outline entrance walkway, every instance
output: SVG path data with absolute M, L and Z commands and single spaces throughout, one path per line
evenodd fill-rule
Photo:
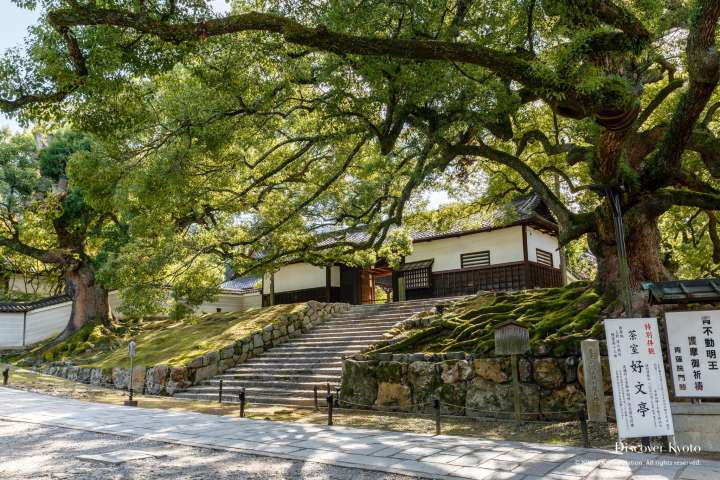
M 426 478 L 498 480 L 621 480 L 720 479 L 720 462 L 654 455 L 620 454 L 607 451 L 514 442 L 501 442 L 454 436 L 436 436 L 306 424 L 232 418 L 202 414 L 89 403 L 0 387 L 0 420 L 18 421 L 153 440 L 169 443 L 321 463 L 339 466 L 396 473 Z

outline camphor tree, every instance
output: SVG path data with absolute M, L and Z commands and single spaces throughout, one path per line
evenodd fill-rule
M 63 291 L 73 299 L 72 315 L 66 332 L 73 332 L 87 322 L 103 323 L 109 320 L 108 291 L 95 280 L 96 256 L 101 246 L 103 230 L 109 219 L 88 206 L 84 199 L 82 190 L 68 181 L 66 171 L 68 163 L 73 154 L 89 154 L 93 143 L 87 135 L 65 131 L 51 138 L 46 145 L 38 145 L 30 135 L 13 135 L 4 130 L 0 138 L 0 245 L 13 256 L 22 257 L 39 262 L 50 269 L 55 268 L 61 271 L 65 287 Z
M 361 246 L 381 245 L 392 225 L 401 222 L 416 191 L 448 178 L 458 183 L 483 171 L 494 193 L 532 189 L 544 199 L 558 221 L 563 244 L 585 236 L 598 262 L 597 285 L 610 300 L 619 298 L 622 275 L 609 196 L 615 197 L 623 219 L 631 289 L 638 291 L 640 282 L 668 279 L 661 249 L 660 218 L 708 217 L 707 241 L 718 243 L 716 212 L 720 206 L 720 151 L 715 118 L 720 60 L 716 45 L 720 0 L 672 1 L 555 0 L 339 1 L 234 1 L 231 14 L 216 15 L 201 0 L 43 0 L 45 16 L 32 37 L 30 50 L 5 56 L 2 108 L 30 119 L 72 114 L 74 122 L 113 145 L 113 188 L 147 217 L 188 224 L 204 250 L 231 255 L 246 268 L 292 255 L 319 256 L 343 253 L 358 228 L 367 231 Z

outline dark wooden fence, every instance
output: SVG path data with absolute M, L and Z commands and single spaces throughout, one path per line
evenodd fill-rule
M 275 305 L 283 304 L 298 303 L 314 300 L 324 302 L 328 300 L 326 287 L 313 288 L 286 292 L 275 292 Z M 330 302 L 340 302 L 340 287 L 332 287 L 330 290 Z M 263 306 L 269 306 L 269 295 L 265 294 L 262 300 Z

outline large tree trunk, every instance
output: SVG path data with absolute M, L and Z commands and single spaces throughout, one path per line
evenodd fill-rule
M 102 324 L 110 323 L 110 310 L 107 290 L 96 282 L 94 268 L 88 262 L 81 262 L 77 267 L 65 272 L 65 293 L 71 297 L 73 302 L 71 318 L 64 335 L 74 332 L 87 323 Z
M 588 236 L 589 245 L 598 262 L 598 268 L 596 284 L 600 292 L 609 303 L 608 312 L 612 314 L 637 315 L 645 313 L 647 305 L 647 293 L 641 290 L 641 282 L 654 282 L 668 280 L 672 277 L 663 264 L 660 248 L 660 233 L 657 226 L 657 217 L 635 211 L 624 215 L 623 220 L 626 234 L 625 238 L 632 306 L 632 312 L 626 312 L 622 301 L 623 295 L 623 286 L 620 262 L 612 219 L 609 208 L 605 208 L 597 220 L 598 232 Z

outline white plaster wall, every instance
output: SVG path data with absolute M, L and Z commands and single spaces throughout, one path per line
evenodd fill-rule
M 241 311 L 256 307 L 261 307 L 261 296 L 259 292 L 256 293 L 246 294 L 241 295 L 237 294 L 219 294 L 215 301 L 205 302 L 198 306 L 195 310 L 196 313 L 215 313 L 219 307 L 222 312 L 230 312 Z
M 453 270 L 461 268 L 460 254 L 489 250 L 491 264 L 497 264 L 520 261 L 524 259 L 523 253 L 522 230 L 520 226 L 512 227 L 473 234 L 424 242 L 416 242 L 413 246 L 413 253 L 405 257 L 405 263 L 434 258 L 433 271 Z
M 326 272 L 325 267 L 320 267 L 301 262 L 282 266 L 274 275 L 274 288 L 276 293 L 320 287 L 325 287 L 326 283 Z M 270 286 L 270 278 L 267 274 L 266 276 L 262 293 L 269 294 Z M 335 286 L 339 286 L 339 267 L 332 267 L 337 268 L 336 277 L 337 285 L 334 285 L 333 278 L 333 273 L 331 270 L 331 283 Z
M 57 336 L 66 328 L 71 316 L 72 308 L 72 302 L 68 301 L 61 304 L 51 306 L 34 310 L 27 313 L 26 335 L 25 342 L 27 346 Z
M 23 343 L 23 313 L 0 313 L 0 348 L 6 348 L 21 347 Z
M 53 287 L 48 281 L 42 278 L 37 278 L 33 279 L 20 274 L 15 274 L 8 279 L 8 286 L 9 290 L 25 293 L 35 293 L 39 295 L 51 296 L 55 294 Z
M 558 239 L 555 237 L 529 227 L 527 228 L 528 240 L 528 259 L 533 262 L 537 262 L 536 248 L 550 252 L 553 256 L 553 266 L 558 269 L 560 261 L 558 247 Z
M 219 294 L 216 300 L 204 302 L 195 309 L 195 313 L 213 313 L 217 312 L 217 308 L 221 308 L 222 312 L 242 311 L 250 308 L 261 307 L 261 296 L 259 292 L 246 294 Z M 120 319 L 125 318 L 125 315 L 118 311 L 121 301 L 119 291 L 115 290 L 109 293 L 109 304 L 114 317 Z

